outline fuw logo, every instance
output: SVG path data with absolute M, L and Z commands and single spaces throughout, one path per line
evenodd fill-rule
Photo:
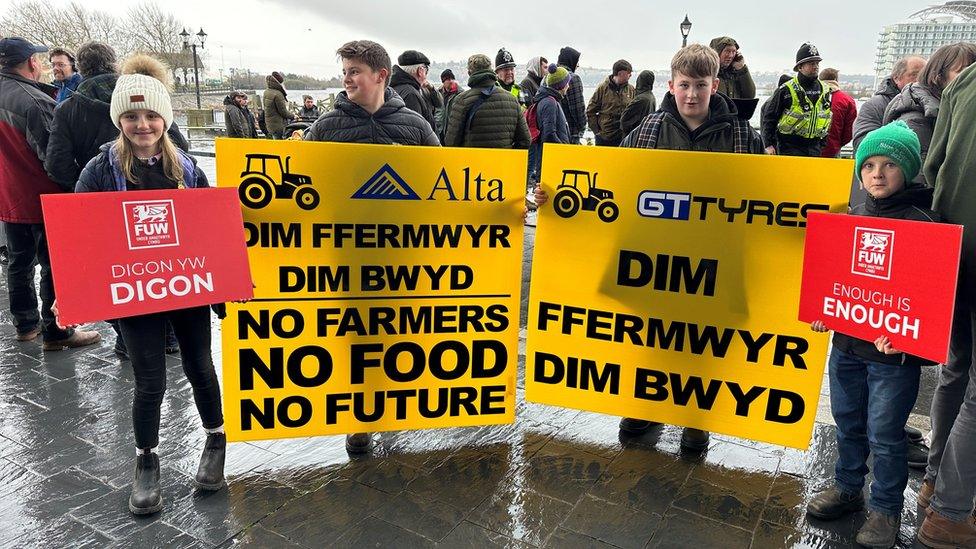
M 148 200 L 146 201 L 124 201 L 122 204 L 126 225 L 129 249 L 136 249 L 179 246 L 179 241 L 173 200 Z
M 414 191 L 392 168 L 389 164 L 384 164 L 367 182 L 360 187 L 351 198 L 356 199 L 413 200 L 420 200 L 420 198 Z
M 857 227 L 855 229 L 854 246 L 851 273 L 890 281 L 895 231 Z

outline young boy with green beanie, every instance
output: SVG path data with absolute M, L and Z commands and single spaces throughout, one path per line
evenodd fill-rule
M 834 485 L 812 499 L 807 508 L 807 514 L 823 520 L 831 520 L 862 509 L 865 503 L 862 495 L 869 453 L 874 455 L 873 467 L 874 481 L 870 486 L 869 517 L 857 535 L 856 542 L 867 547 L 893 547 L 896 542 L 904 500 L 903 494 L 908 480 L 908 444 L 905 427 L 919 391 L 920 366 L 931 362 L 894 349 L 888 337 L 882 335 L 872 342 L 835 332 L 828 366 L 831 410 L 836 426 L 838 453 Z M 856 152 L 855 174 L 868 195 L 867 201 L 851 212 L 856 215 L 934 222 L 940 221 L 938 215 L 929 209 L 933 189 L 913 182 L 921 167 L 920 145 L 916 135 L 903 121 L 896 121 L 867 134 Z M 811 324 L 813 331 L 824 332 L 828 329 L 822 320 Z

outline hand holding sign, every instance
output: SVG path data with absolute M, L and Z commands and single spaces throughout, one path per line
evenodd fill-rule
M 899 354 L 903 351 L 898 350 L 893 347 L 891 342 L 887 336 L 882 335 L 875 340 L 874 343 L 879 352 L 881 352 L 887 355 Z
M 57 298 L 52 302 L 51 311 L 53 315 L 54 313 L 56 323 L 59 328 L 63 329 L 67 329 L 74 328 L 78 326 L 77 324 L 67 325 L 62 324 L 61 322 L 59 310 L 57 304 Z

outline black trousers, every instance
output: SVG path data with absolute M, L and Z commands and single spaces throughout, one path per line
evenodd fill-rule
M 216 428 L 223 424 L 220 391 L 211 355 L 210 307 L 193 308 L 118 319 L 119 327 L 130 357 L 135 379 L 135 390 L 132 414 L 136 445 L 140 450 L 157 447 L 160 421 L 160 409 L 165 391 L 166 383 L 165 340 L 167 320 L 171 323 L 180 347 L 183 370 L 193 389 L 194 400 L 204 428 Z
M 56 341 L 65 339 L 71 336 L 72 330 L 64 330 L 58 327 L 51 309 L 55 296 L 46 236 L 43 224 L 4 223 L 4 229 L 6 234 L 9 262 L 6 270 L 9 301 L 13 322 L 18 334 L 27 333 L 40 325 L 44 341 Z M 34 280 L 35 268 L 40 265 L 40 288 L 41 309 L 38 313 L 38 293 Z

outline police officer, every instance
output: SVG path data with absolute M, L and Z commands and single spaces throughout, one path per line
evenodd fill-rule
M 768 101 L 772 103 L 768 109 L 764 109 L 761 127 L 767 154 L 816 157 L 820 155 L 831 125 L 831 90 L 826 83 L 818 79 L 819 65 L 822 59 L 816 47 L 809 43 L 805 43 L 798 49 L 794 70 L 798 74 L 779 87 Z
M 524 112 L 531 98 L 526 97 L 519 85 L 515 83 L 515 70 L 516 64 L 511 53 L 503 47 L 497 51 L 495 62 L 495 71 L 498 82 L 501 87 L 513 95 L 518 101 Z

